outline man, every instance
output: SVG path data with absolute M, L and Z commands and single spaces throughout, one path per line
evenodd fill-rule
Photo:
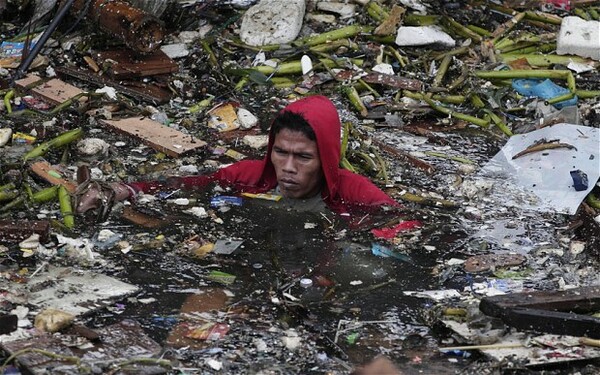
M 165 181 L 139 182 L 127 184 L 111 184 L 116 199 L 121 200 L 134 197 L 137 192 L 151 193 L 158 190 L 173 189 L 192 189 L 205 186 L 211 182 L 233 187 L 239 192 L 258 193 L 274 192 L 282 195 L 285 201 L 311 207 L 326 206 L 331 210 L 340 214 L 346 214 L 355 209 L 368 209 L 383 206 L 399 206 L 396 202 L 377 187 L 367 178 L 343 169 L 339 168 L 341 124 L 336 108 L 330 100 L 323 96 L 310 96 L 290 104 L 282 110 L 274 120 L 269 135 L 268 149 L 264 160 L 244 160 L 223 168 L 208 176 L 171 177 Z M 83 212 L 98 207 L 100 198 L 98 188 L 93 188 L 83 193 L 77 205 L 77 212 Z

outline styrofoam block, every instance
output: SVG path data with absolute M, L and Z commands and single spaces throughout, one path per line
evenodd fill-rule
M 240 37 L 243 42 L 249 45 L 256 46 L 260 46 L 272 44 L 283 44 L 291 42 L 297 37 L 302 26 L 306 5 L 306 0 L 263 0 L 247 10 L 242 19 L 240 30 Z
M 449 47 L 453 47 L 455 44 L 455 40 L 449 35 L 436 26 L 423 26 L 419 27 L 403 26 L 398 28 L 397 34 L 395 42 L 398 46 L 421 46 L 433 44 Z
M 587 21 L 579 17 L 571 16 L 563 17 L 557 43 L 557 54 L 562 55 L 568 54 L 591 58 L 596 60 L 600 60 L 600 21 Z

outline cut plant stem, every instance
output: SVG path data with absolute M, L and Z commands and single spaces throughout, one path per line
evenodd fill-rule
M 368 111 L 355 88 L 352 86 L 346 86 L 342 88 L 344 93 L 345 93 L 353 107 L 359 112 L 362 117 L 366 117 L 368 115 Z
M 443 53 L 437 54 L 434 58 L 434 60 L 439 60 L 443 59 L 448 56 L 457 56 L 462 55 L 468 53 L 470 48 L 467 46 L 463 46 Z
M 8 114 L 10 114 L 12 113 L 12 109 L 11 100 L 15 93 L 15 91 L 14 89 L 10 89 L 4 96 L 4 104 Z
M 525 14 L 525 18 L 529 20 L 552 24 L 556 25 L 560 25 L 562 22 L 562 18 L 558 16 L 552 14 L 546 13 L 539 11 L 526 11 Z
M 545 67 L 553 65 L 566 65 L 572 62 L 587 64 L 589 63 L 592 67 L 599 64 L 592 60 L 576 56 L 567 55 L 541 54 L 507 54 L 503 53 L 497 55 L 500 61 L 508 64 L 516 60 L 525 59 L 530 65 L 538 67 Z
M 422 99 L 430 105 L 430 107 L 439 112 L 449 115 L 450 117 L 454 117 L 474 124 L 482 127 L 486 127 L 489 125 L 489 121 L 473 116 L 468 115 L 458 112 L 446 107 L 437 104 L 431 99 L 424 96 Z
M 62 185 L 60 185 L 58 191 L 58 195 L 61 214 L 63 218 L 63 222 L 66 227 L 70 229 L 74 227 L 75 223 L 74 218 L 74 214 L 72 209 L 71 198 L 66 188 Z
M 370 92 L 376 97 L 381 97 L 381 96 L 378 92 L 362 79 L 358 79 L 357 82 L 363 87 Z
M 490 110 L 484 109 L 485 112 L 490 116 L 491 120 L 502 132 L 508 136 L 513 136 L 512 132 L 500 117 L 491 111 Z
M 463 157 L 459 157 L 455 156 L 447 155 L 443 153 L 431 151 L 425 151 L 424 153 L 429 156 L 437 157 L 456 161 L 465 164 L 474 164 L 474 162 L 470 160 Z
M 49 150 L 59 148 L 77 140 L 81 138 L 83 134 L 83 130 L 81 128 L 77 128 L 63 133 L 52 139 L 39 145 L 27 153 L 23 156 L 23 160 L 25 161 L 41 156 L 45 155 Z
M 564 79 L 566 80 L 570 90 L 575 92 L 575 82 L 573 74 L 568 70 L 504 70 L 500 71 L 477 71 L 474 73 L 477 77 L 485 79 L 497 79 L 501 80 L 506 79 L 531 78 Z
M 600 90 L 576 90 L 575 93 L 579 98 L 594 98 L 600 96 Z
M 373 26 L 351 25 L 340 29 L 334 30 L 313 36 L 305 38 L 300 39 L 292 43 L 294 45 L 298 47 L 303 46 L 314 46 L 344 38 L 355 36 L 362 32 L 368 33 L 373 30 Z
M 442 24 L 448 28 L 452 30 L 461 36 L 472 40 L 477 43 L 481 42 L 483 38 L 480 35 L 464 26 L 450 17 L 442 17 Z
M 439 87 L 446 73 L 447 72 L 453 57 L 449 55 L 448 55 L 443 58 L 437 71 L 434 79 L 432 85 L 434 87 Z
M 551 98 L 546 100 L 546 103 L 549 104 L 555 104 L 563 101 L 572 99 L 575 95 L 573 92 L 571 92 L 569 93 Z
M 500 38 L 511 30 L 519 23 L 525 18 L 525 14 L 526 13 L 522 12 L 517 14 L 511 19 L 504 23 L 494 30 L 491 35 L 492 39 L 492 43 L 496 44 Z
M 301 74 L 302 70 L 301 61 L 294 61 L 280 64 L 274 68 L 270 66 L 259 66 L 247 69 L 241 70 L 246 72 L 254 70 L 267 75 L 286 75 Z M 319 59 L 320 63 L 330 68 L 339 67 L 335 60 L 328 59 Z M 349 61 L 358 66 L 363 66 L 363 60 L 359 59 L 350 59 Z M 317 68 L 316 64 L 314 68 Z

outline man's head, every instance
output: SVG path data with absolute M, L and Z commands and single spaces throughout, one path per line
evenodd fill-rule
M 324 182 L 324 177 L 315 133 L 309 124 L 302 115 L 284 110 L 275 119 L 272 125 L 271 132 L 274 140 L 270 157 L 275 170 L 279 188 L 283 196 L 289 198 L 310 198 L 319 193 Z

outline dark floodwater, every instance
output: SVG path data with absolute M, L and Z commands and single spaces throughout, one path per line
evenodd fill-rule
M 226 289 L 230 294 L 225 306 L 217 306 L 224 312 L 233 309 L 244 309 L 249 316 L 230 325 L 230 332 L 221 340 L 202 345 L 204 351 L 198 351 L 188 359 L 193 363 L 205 356 L 208 347 L 238 346 L 252 352 L 252 336 L 263 335 L 269 344 L 268 328 L 294 328 L 303 332 L 305 349 L 309 352 L 339 358 L 344 365 L 316 363 L 314 358 L 308 355 L 283 373 L 302 373 L 315 368 L 348 371 L 348 367 L 362 364 L 378 354 L 385 354 L 409 372 L 440 366 L 449 362 L 435 351 L 435 341 L 423 320 L 423 312 L 431 307 L 430 301 L 404 296 L 403 291 L 437 288 L 437 281 L 431 271 L 439 254 L 450 249 L 464 233 L 448 223 L 441 225 L 426 222 L 421 231 L 405 234 L 401 245 L 396 245 L 377 239 L 367 230 L 349 230 L 342 219 L 331 214 L 326 215 L 288 211 L 263 202 L 245 199 L 243 206 L 233 206 L 226 212 L 215 211 L 224 224 L 217 224 L 210 218 L 199 219 L 181 214 L 181 209 L 165 203 L 154 205 L 154 212 L 170 216 L 170 226 L 149 230 L 119 222 L 109 223 L 107 227 L 135 241 L 136 233 L 149 232 L 148 239 L 162 233 L 167 240 L 160 248 L 143 248 L 123 255 L 117 250 L 104 251 L 104 255 L 119 265 L 114 276 L 141 287 L 138 299 L 153 298 L 149 304 L 124 300 L 115 308 L 101 311 L 87 318 L 88 325 L 101 326 L 127 318 L 139 321 L 150 336 L 162 345 L 168 340 L 178 322 L 181 308 L 192 296 L 216 289 Z M 200 260 L 178 250 L 182 241 L 193 235 L 212 240 L 225 239 L 243 240 L 242 245 L 229 255 L 210 253 Z M 237 276 L 235 282 L 226 286 L 206 279 L 213 269 Z M 372 246 L 376 243 L 400 252 L 401 259 L 373 255 Z M 195 196 L 199 204 L 210 202 L 210 192 Z M 374 220 L 380 224 L 398 218 L 394 216 L 380 216 Z M 301 278 L 312 279 L 313 285 L 307 288 L 300 287 Z M 435 244 L 435 254 L 423 250 L 423 244 Z M 245 372 L 250 365 L 235 370 Z M 429 364 L 423 366 L 421 358 Z

